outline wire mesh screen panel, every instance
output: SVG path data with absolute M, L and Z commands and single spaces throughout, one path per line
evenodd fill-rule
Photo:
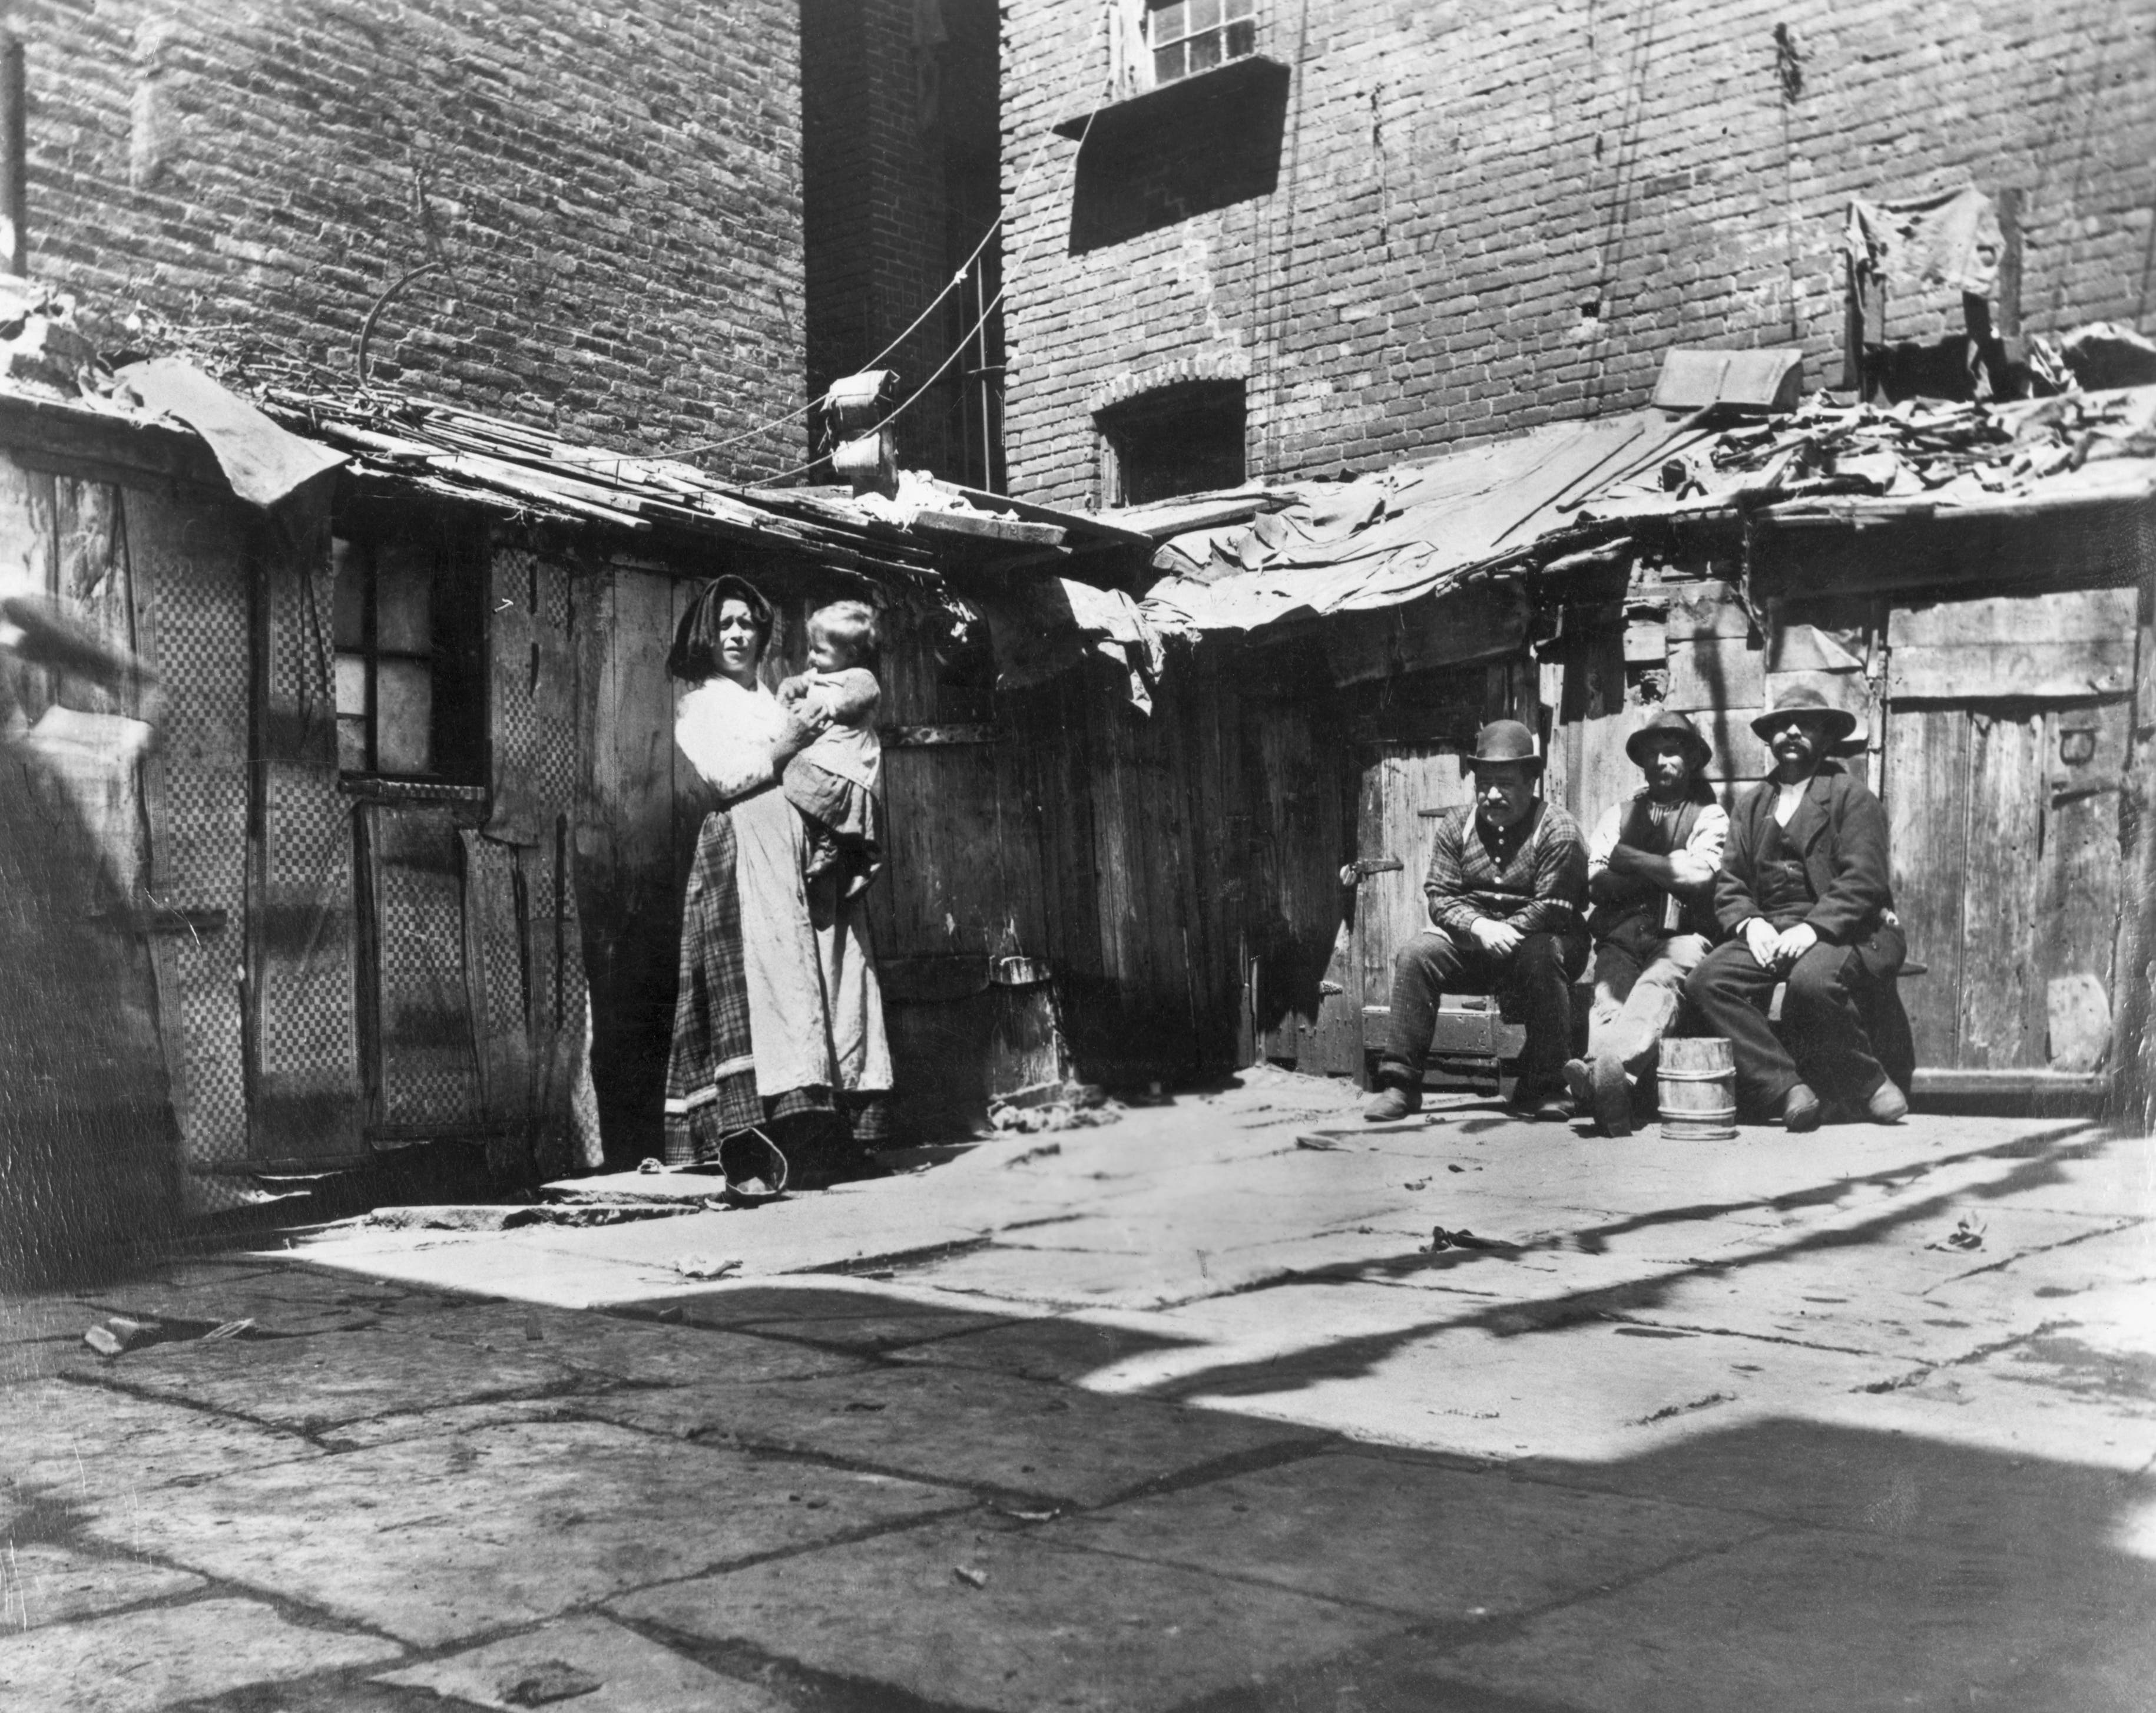
M 474 830 L 462 834 L 465 861 L 467 964 L 471 974 L 472 1025 L 476 1042 L 486 1115 L 493 1122 L 521 1127 L 528 1115 L 531 1091 L 531 1031 L 524 900 L 517 870 L 518 847 L 498 842 Z
M 449 809 L 436 805 L 367 805 L 370 884 L 374 924 L 382 1124 L 395 1130 L 476 1129 L 485 1119 L 482 1086 L 471 1026 L 472 1009 L 466 981 L 463 862 L 459 831 Z
M 362 1152 L 362 1108 L 356 1042 L 352 807 L 339 790 L 334 692 L 334 594 L 326 531 L 319 531 L 300 553 L 267 568 L 264 584 L 266 622 L 262 887 L 252 925 L 259 996 L 255 1147 L 265 1158 L 318 1160 Z
M 247 524 L 233 509 L 134 490 L 126 496 L 125 539 L 137 597 L 141 647 L 166 687 L 162 741 L 149 765 L 151 815 L 151 900 L 185 923 L 185 930 L 154 938 L 167 1062 L 195 1206 L 233 1206 L 234 1196 L 216 1192 L 203 1175 L 244 1165 L 250 1154 L 243 1022 L 248 841 L 249 599 Z

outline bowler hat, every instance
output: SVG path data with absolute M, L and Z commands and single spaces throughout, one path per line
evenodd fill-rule
M 1858 721 L 1852 712 L 1832 706 L 1819 691 L 1807 685 L 1795 684 L 1780 689 L 1772 707 L 1751 722 L 1753 731 L 1763 739 L 1770 737 L 1777 724 L 1792 715 L 1809 716 L 1816 720 L 1827 732 L 1829 743 L 1838 743 L 1847 738 L 1855 729 Z
M 1636 765 L 1646 766 L 1646 749 L 1656 739 L 1677 739 L 1688 754 L 1695 774 L 1703 770 L 1712 759 L 1712 746 L 1683 713 L 1664 708 L 1625 739 L 1625 749 L 1628 756 Z
M 1484 725 L 1478 732 L 1476 751 L 1469 759 L 1471 767 L 1499 764 L 1515 764 L 1532 771 L 1540 771 L 1545 760 L 1537 751 L 1534 738 L 1525 725 L 1515 720 L 1500 719 Z

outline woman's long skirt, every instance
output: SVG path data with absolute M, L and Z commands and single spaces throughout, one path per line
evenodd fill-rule
M 836 1112 L 849 1118 L 855 1139 L 870 1145 L 884 1139 L 891 1069 L 880 992 L 859 900 L 839 901 L 834 884 L 804 885 L 802 875 L 803 830 L 799 816 L 777 790 L 767 790 L 706 816 L 685 902 L 679 984 L 665 1103 L 665 1154 L 669 1165 L 715 1164 L 721 1140 L 749 1128 L 800 1113 Z

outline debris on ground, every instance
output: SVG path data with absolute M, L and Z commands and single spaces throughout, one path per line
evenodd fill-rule
M 1054 1520 L 1062 1515 L 1061 1507 L 1053 1507 L 1044 1510 L 1029 1510 L 998 1503 L 993 1508 L 999 1514 L 1025 1523 L 1038 1524 Z
M 743 1264 L 739 1258 L 716 1260 L 699 1255 L 680 1257 L 670 1263 L 674 1271 L 683 1278 L 699 1280 L 718 1279 L 738 1271 Z
M 202 1335 L 199 1342 L 218 1342 L 242 1336 L 255 1329 L 256 1323 L 252 1318 L 243 1318 L 220 1323 Z
M 961 1565 L 953 1567 L 953 1577 L 963 1584 L 978 1589 L 985 1587 L 988 1580 L 988 1572 L 978 1568 Z
M 701 1211 L 704 1203 L 694 1199 L 669 1198 L 660 1201 L 588 1201 L 556 1204 L 420 1206 L 382 1208 L 357 1217 L 351 1224 L 388 1230 L 439 1230 L 489 1232 L 539 1225 L 579 1228 L 608 1226 Z
M 1983 1247 L 1986 1227 L 1981 1219 L 1973 1213 L 1964 1215 L 1954 1230 L 1944 1238 L 1924 1245 L 1928 1250 L 1973 1251 Z
M 520 1668 L 502 1680 L 496 1690 L 501 1700 L 519 1707 L 540 1707 L 587 1695 L 603 1688 L 603 1680 L 563 1660 L 547 1660 L 531 1667 Z
M 83 1336 L 83 1342 L 102 1356 L 114 1357 L 126 1351 L 162 1340 L 164 1329 L 158 1323 L 137 1320 L 114 1314 L 87 1329 Z
M 988 1122 L 994 1130 L 1004 1133 L 1029 1134 L 1102 1125 L 1119 1122 L 1126 1109 L 1096 1085 L 1069 1082 L 1053 1090 L 1047 1098 L 992 1100 L 988 1111 Z
M 1419 1191 L 1426 1188 L 1430 1181 L 1426 1178 L 1409 1181 L 1403 1186 L 1409 1191 Z
M 655 1157 L 646 1156 L 640 1160 L 635 1170 L 641 1175 L 657 1175 L 664 1172 L 666 1169 L 663 1162 Z
M 1061 1150 L 1060 1145 L 1053 1143 L 1027 1150 L 1003 1162 L 1004 1168 L 1008 1169 L 1040 1160 L 1060 1155 Z
M 1480 1237 L 1464 1228 L 1449 1230 L 1440 1226 L 1434 1228 L 1432 1242 L 1428 1247 L 1428 1253 L 1440 1252 L 1454 1247 L 1497 1252 L 1509 1251 L 1517 1247 L 1502 1241 Z

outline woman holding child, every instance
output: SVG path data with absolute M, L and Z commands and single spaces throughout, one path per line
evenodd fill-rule
M 676 743 L 721 802 L 703 822 L 685 903 L 680 977 L 665 1101 L 665 1155 L 670 1165 L 717 1165 L 721 1142 L 752 1129 L 770 1131 L 797 1163 L 796 1182 L 845 1170 L 887 1138 L 891 1070 L 880 990 L 864 929 L 861 893 L 879 866 L 874 613 L 857 602 L 820 608 L 809 620 L 812 671 L 772 692 L 758 676 L 774 627 L 771 604 L 744 580 L 729 574 L 708 584 L 682 616 L 666 666 L 670 676 L 695 686 L 680 701 Z

